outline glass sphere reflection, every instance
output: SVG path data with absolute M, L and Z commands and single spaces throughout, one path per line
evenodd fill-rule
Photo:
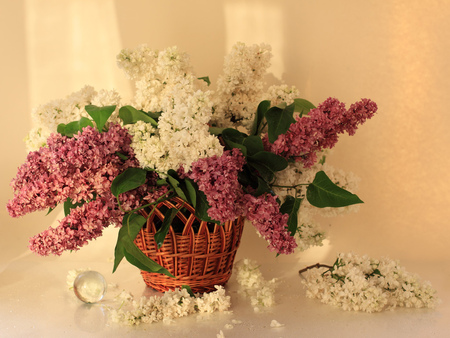
M 74 290 L 75 294 L 78 298 L 84 302 L 89 303 L 95 303 L 101 300 L 104 296 L 106 292 L 107 285 L 104 277 L 99 273 L 95 271 L 86 271 L 81 273 L 75 278 L 74 283 Z

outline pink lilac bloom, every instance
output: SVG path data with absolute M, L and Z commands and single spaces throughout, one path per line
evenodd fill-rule
M 306 168 L 311 167 L 317 160 L 316 152 L 332 147 L 338 142 L 338 134 L 346 132 L 353 136 L 358 126 L 374 115 L 377 110 L 376 103 L 368 99 L 364 99 L 351 105 L 347 111 L 344 104 L 334 98 L 328 98 L 316 108 L 311 110 L 307 116 L 297 117 L 296 122 L 291 125 L 287 133 L 280 135 L 273 144 L 269 143 L 267 135 L 263 138 L 265 149 L 288 159 L 293 158 L 297 161 L 301 161 Z
M 223 223 L 227 221 L 235 219 L 242 214 L 243 209 L 241 204 L 237 202 L 242 199 L 243 193 L 242 188 L 238 181 L 238 174 L 242 169 L 245 162 L 244 157 L 239 149 L 235 148 L 230 151 L 225 151 L 220 157 L 214 156 L 200 159 L 192 164 L 190 171 L 184 174 L 182 169 L 180 170 L 182 177 L 188 177 L 196 182 L 200 190 L 205 193 L 208 202 L 210 206 L 208 210 L 208 215 L 213 219 Z
M 111 125 L 108 131 L 101 133 L 91 127 L 87 127 L 72 138 L 53 133 L 48 140 L 48 146 L 29 154 L 25 163 L 19 168 L 18 173 L 12 184 L 15 194 L 14 198 L 8 202 L 7 208 L 11 216 L 18 217 L 34 211 L 52 208 L 70 198 L 73 203 L 86 202 L 80 206 L 71 210 L 70 214 L 63 218 L 57 228 L 50 228 L 30 240 L 30 249 L 41 255 L 55 254 L 59 255 L 65 250 L 76 250 L 88 241 L 101 235 L 103 228 L 112 224 L 121 224 L 124 213 L 118 206 L 115 198 L 110 191 L 111 184 L 115 177 L 129 167 L 138 167 L 138 162 L 131 147 L 131 137 L 126 129 L 118 125 Z M 122 209 L 128 211 L 140 206 L 143 198 L 152 202 L 168 190 L 157 191 L 155 178 L 150 174 L 148 180 L 149 185 L 142 186 L 132 191 L 119 195 Z M 122 160 L 117 153 L 127 156 L 128 160 Z
M 117 221 L 120 214 L 117 209 L 113 209 L 114 205 L 114 201 L 110 199 L 98 198 L 72 210 L 70 214 L 63 218 L 60 222 L 59 226 L 55 228 L 50 227 L 43 232 L 31 238 L 29 246 L 30 250 L 40 255 L 45 256 L 51 254 L 60 255 L 66 250 L 77 250 L 91 240 L 101 236 L 104 228 L 111 222 Z
M 131 147 L 131 138 L 126 130 L 118 125 L 113 125 L 106 133 L 100 133 L 92 127 L 87 127 L 72 139 L 58 134 L 52 134 L 48 140 L 48 147 L 43 147 L 36 151 L 29 154 L 26 161 L 18 170 L 17 176 L 11 184 L 16 196 L 7 203 L 7 208 L 11 216 L 18 217 L 28 213 L 53 207 L 69 198 L 75 202 L 91 200 L 97 194 L 108 191 L 110 183 L 121 171 L 130 166 L 137 166 Z M 120 159 L 115 152 L 119 152 L 129 157 L 126 161 Z
M 272 251 L 275 251 L 280 254 L 288 254 L 293 253 L 297 245 L 294 239 L 287 228 L 287 223 L 289 216 L 280 212 L 275 196 L 267 194 L 256 197 L 250 194 L 245 194 L 243 199 L 246 210 L 246 217 L 269 244 L 268 248 Z

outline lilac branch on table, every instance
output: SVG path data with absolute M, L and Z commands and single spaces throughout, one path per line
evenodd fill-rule
M 299 274 L 301 274 L 311 269 L 316 268 L 320 268 L 322 267 L 330 269 L 334 267 L 325 264 L 317 263 L 316 264 L 308 266 L 306 268 L 299 270 Z

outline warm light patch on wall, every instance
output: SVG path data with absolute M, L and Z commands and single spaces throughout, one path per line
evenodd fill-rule
M 125 77 L 117 67 L 115 57 L 120 51 L 121 47 L 120 36 L 116 18 L 115 5 L 114 0 L 94 0 L 88 1 L 68 0 L 64 1 L 50 0 L 26 0 L 24 4 L 25 8 L 25 14 L 27 50 L 27 59 L 29 75 L 29 84 L 30 102 L 33 107 L 53 99 L 62 98 L 86 85 L 93 85 L 96 90 L 103 89 L 117 89 L 124 98 L 131 93 L 131 88 Z
M 243 42 L 247 44 L 253 44 L 266 43 L 271 45 L 273 54 L 272 65 L 269 71 L 273 73 L 276 78 L 281 78 L 284 72 L 283 53 L 283 15 L 282 6 L 275 3 L 266 1 L 258 2 L 251 1 L 249 2 L 242 2 L 237 1 L 233 2 L 225 3 L 224 7 L 226 32 L 225 38 L 226 50 L 230 51 L 232 46 L 237 42 Z

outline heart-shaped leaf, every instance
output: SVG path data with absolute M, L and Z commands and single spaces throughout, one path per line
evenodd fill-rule
M 294 99 L 294 111 L 300 113 L 300 116 L 307 115 L 311 109 L 317 108 L 312 103 L 304 99 L 296 98 L 298 99 Z
M 218 136 L 222 134 L 224 132 L 222 131 L 228 128 L 213 127 L 209 127 L 209 133 L 213 135 Z
M 196 202 L 197 200 L 195 211 L 195 216 L 199 219 L 203 221 L 219 224 L 220 224 L 220 222 L 212 219 L 208 214 L 208 210 L 210 209 L 210 206 L 207 200 L 206 196 L 202 191 L 198 189 L 196 195 Z
M 260 102 L 258 106 L 250 133 L 250 135 L 258 135 L 260 127 L 261 124 L 264 118 L 267 111 L 270 107 L 270 102 L 269 100 L 265 100 Z
M 175 277 L 170 272 L 146 256 L 134 243 L 135 238 L 146 221 L 146 219 L 142 216 L 137 214 L 133 214 L 127 218 L 124 217 L 124 221 L 122 227 L 119 232 L 119 235 L 115 249 L 115 259 L 113 272 L 115 272 L 119 264 L 124 257 L 133 265 L 144 271 L 159 273 L 163 273 L 171 277 Z
M 131 106 L 127 105 L 128 106 L 124 106 L 119 109 L 119 116 L 122 120 L 125 125 L 128 124 L 133 124 L 137 122 L 137 121 L 141 121 L 152 124 L 155 128 L 158 124 L 155 119 L 151 117 L 146 113 L 135 108 Z
M 211 82 L 208 76 L 204 76 L 206 77 L 200 77 L 197 79 L 205 81 L 209 87 L 211 84 Z
M 166 211 L 164 215 L 164 219 L 161 228 L 155 233 L 154 238 L 157 244 L 158 249 L 162 247 L 165 238 L 167 234 L 172 223 L 173 218 L 175 217 L 179 210 L 175 208 L 171 208 Z
M 257 162 L 266 166 L 270 168 L 273 172 L 280 171 L 286 169 L 288 165 L 288 161 L 284 158 L 283 157 L 267 151 L 261 151 L 257 153 L 248 157 L 248 160 L 250 160 L 253 162 Z
M 134 214 L 127 214 L 123 217 L 122 226 L 119 231 L 118 238 L 115 249 L 115 257 L 113 271 L 114 273 L 124 256 L 125 242 L 135 241 L 134 240 L 142 227 L 146 223 L 146 219 L 142 215 L 132 213 Z
M 268 183 L 263 179 L 261 177 L 257 177 L 258 185 L 256 191 L 253 193 L 252 194 L 257 197 L 267 193 L 271 194 L 272 193 L 272 189 Z
M 71 210 L 83 205 L 86 202 L 82 201 L 77 203 L 73 203 L 72 200 L 73 199 L 68 198 L 67 199 L 64 203 L 63 208 L 64 206 L 64 212 L 65 216 L 69 215 L 71 211 Z
M 227 128 L 222 131 L 222 136 L 223 140 L 227 146 L 228 148 L 232 149 L 233 148 L 239 148 L 245 157 L 247 154 L 247 149 L 244 145 L 244 142 L 247 137 L 247 135 L 238 131 L 238 130 L 231 128 Z
M 272 143 L 276 141 L 279 135 L 284 134 L 288 131 L 291 124 L 295 122 L 293 116 L 295 104 L 292 104 L 283 109 L 278 107 L 273 107 L 268 110 L 265 115 L 268 125 L 268 134 L 269 142 Z
M 189 285 L 183 285 L 182 284 L 181 289 L 186 289 L 186 290 L 189 294 L 191 297 L 196 298 L 196 297 L 191 288 Z
M 363 203 L 358 196 L 334 184 L 323 171 L 318 171 L 312 183 L 308 185 L 306 197 L 309 203 L 314 206 L 319 208 L 330 207 L 341 207 L 361 203 Z
M 178 175 L 175 170 L 171 169 L 167 171 L 167 180 L 169 184 L 174 190 L 177 195 L 182 199 L 186 201 L 188 199 L 187 198 L 183 190 L 181 189 L 180 184 L 180 179 L 178 176 Z
M 295 198 L 292 196 L 288 195 L 283 203 L 280 208 L 280 212 L 284 214 L 288 214 L 289 215 L 288 224 L 288 229 L 290 233 L 292 237 L 296 232 L 298 227 L 298 213 L 302 200 L 301 198 Z
M 129 247 L 124 250 L 124 255 L 128 262 L 133 265 L 137 267 L 141 270 L 146 271 L 152 273 L 161 273 L 173 278 L 176 278 L 169 271 L 148 257 L 132 242 Z
M 97 107 L 99 106 L 91 105 L 87 105 L 86 104 L 85 109 L 87 112 L 92 118 L 96 124 L 97 130 L 102 133 L 103 128 L 107 121 L 114 111 L 115 111 L 116 107 L 115 105 L 111 106 Z
M 258 136 L 249 136 L 243 140 L 243 145 L 246 147 L 248 156 L 251 156 L 257 153 L 264 151 L 264 148 L 263 143 L 260 137 Z
M 124 172 L 118 175 L 113 181 L 111 185 L 111 190 L 112 194 L 116 197 L 120 194 L 137 188 L 145 183 L 147 171 L 143 169 L 139 168 L 127 168 Z
M 90 119 L 86 118 L 87 117 L 83 117 L 78 121 L 74 121 L 67 124 L 59 124 L 57 128 L 57 132 L 64 136 L 71 137 L 81 131 L 86 127 L 89 126 L 93 127 L 93 124 Z

